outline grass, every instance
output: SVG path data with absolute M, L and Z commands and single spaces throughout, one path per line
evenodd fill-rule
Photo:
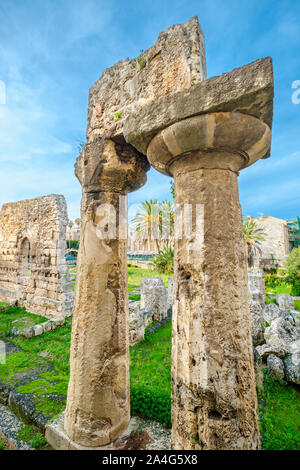
M 131 292 L 135 289 L 132 289 L 134 286 L 136 290 L 136 288 L 140 285 L 142 277 L 143 278 L 161 277 L 166 287 L 168 286 L 168 279 L 169 275 L 167 274 L 161 274 L 154 270 L 150 269 L 144 269 L 134 266 L 128 266 L 128 282 L 129 292 Z
M 171 344 L 172 326 L 170 321 L 151 335 L 147 336 L 142 342 L 138 343 L 130 348 L 130 378 L 131 388 L 135 386 L 149 388 L 152 390 L 158 390 L 171 394 Z
M 265 406 L 263 410 L 263 422 L 261 426 L 261 431 L 263 438 L 263 443 L 262 448 L 266 450 L 300 450 L 300 394 L 298 390 L 284 381 L 275 381 L 264 373 L 264 389 L 262 393 L 262 397 L 265 402 Z
M 28 313 L 25 308 L 13 307 L 9 307 L 4 312 L 0 313 L 0 337 L 4 337 L 8 335 L 9 331 L 14 327 L 20 330 L 29 326 L 32 326 L 47 321 L 46 318 L 39 315 Z
M 28 425 L 24 425 L 24 426 L 18 433 L 18 439 L 19 439 L 25 442 L 29 442 L 33 448 L 38 449 L 45 449 L 49 448 L 49 445 L 48 445 L 46 440 L 42 434 L 36 431 L 32 427 Z

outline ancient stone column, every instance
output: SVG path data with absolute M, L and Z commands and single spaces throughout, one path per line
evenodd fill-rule
M 240 170 L 266 152 L 270 144 L 270 128 L 257 118 L 236 112 L 226 113 L 214 113 L 194 117 L 178 122 L 159 132 L 149 145 L 147 153 L 150 162 L 156 167 L 159 162 L 175 179 L 175 200 L 177 213 L 175 241 L 175 262 L 173 308 L 172 395 L 172 448 L 177 449 L 259 449 L 259 434 L 251 333 L 251 322 L 249 309 L 246 256 L 241 210 L 239 202 L 237 177 Z M 188 226 L 188 214 L 192 214 L 191 227 Z M 178 223 L 183 220 L 182 234 Z
M 242 219 L 238 195 L 237 177 L 240 170 L 270 155 L 270 148 L 273 102 L 273 76 L 271 58 L 264 58 L 220 76 L 195 84 L 189 89 L 144 106 L 127 118 L 123 130 L 126 141 L 148 157 L 149 162 L 160 172 L 174 177 L 176 210 L 175 265 L 173 309 L 172 392 L 172 448 L 177 449 L 258 449 L 260 444 L 252 351 L 251 324 L 248 297 L 246 252 L 243 238 Z M 180 229 L 180 220 L 184 221 L 182 235 Z
M 77 273 L 70 362 L 71 368 L 65 422 L 65 430 L 69 438 L 76 443 L 85 446 L 102 446 L 114 440 L 127 427 L 130 417 L 129 384 L 128 319 L 127 260 L 127 242 L 126 238 L 127 216 L 124 198 L 127 192 L 138 188 L 146 182 L 146 172 L 149 168 L 147 161 L 132 148 L 115 144 L 112 140 L 100 140 L 86 145 L 76 165 L 76 173 L 83 187 L 81 214 L 82 222 L 80 246 Z

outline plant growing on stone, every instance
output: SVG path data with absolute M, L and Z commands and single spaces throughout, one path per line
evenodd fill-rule
M 115 123 L 119 121 L 120 120 L 122 116 L 122 112 L 121 111 L 117 111 L 113 113 L 114 117 L 114 121 Z
M 260 247 L 260 242 L 265 240 L 265 234 L 262 229 L 258 227 L 256 223 L 251 217 L 247 217 L 243 222 L 243 227 L 244 237 L 246 244 L 247 248 L 248 266 L 251 267 L 253 263 L 253 258 L 255 254 L 263 252 Z
M 142 55 L 141 55 L 137 58 L 137 62 L 140 68 L 140 69 L 144 68 L 146 64 L 146 60 L 144 56 Z

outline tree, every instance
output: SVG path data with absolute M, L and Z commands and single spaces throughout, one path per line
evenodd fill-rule
M 132 222 L 135 227 L 137 239 L 144 240 L 154 240 L 158 251 L 169 246 L 174 235 L 174 210 L 173 203 L 169 201 L 165 201 L 160 203 L 156 200 L 151 200 L 149 201 L 145 201 L 141 203 Z
M 296 296 L 300 296 L 300 246 L 293 248 L 293 249 L 290 253 L 286 259 L 285 264 L 287 277 L 287 281 L 291 283 L 292 285 L 291 295 Z
M 69 220 L 68 225 L 69 229 L 71 230 L 74 224 L 73 225 L 73 221 Z
M 244 237 L 246 244 L 247 248 L 248 266 L 251 267 L 253 263 L 253 256 L 257 253 L 262 251 L 260 247 L 260 242 L 265 240 L 265 234 L 262 229 L 258 227 L 256 223 L 251 217 L 247 217 L 243 222 L 243 227 Z
M 81 223 L 81 219 L 80 218 L 76 218 L 75 221 L 76 226 L 79 227 Z

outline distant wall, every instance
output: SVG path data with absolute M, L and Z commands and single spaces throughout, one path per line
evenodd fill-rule
M 286 257 L 289 252 L 289 248 L 288 225 L 287 221 L 273 217 L 269 216 L 265 216 L 261 217 L 253 218 L 258 227 L 262 229 L 266 235 L 265 236 L 265 241 L 261 242 L 260 246 L 263 252 L 262 258 L 271 259 L 273 258 L 282 266 Z
M 18 304 L 25 307 L 29 311 L 47 316 L 51 318 L 71 314 L 73 305 L 73 286 L 69 276 L 65 258 L 66 241 L 67 209 L 65 199 L 62 195 L 51 195 L 12 203 L 3 204 L 0 214 L 0 301 L 11 301 L 18 300 Z

